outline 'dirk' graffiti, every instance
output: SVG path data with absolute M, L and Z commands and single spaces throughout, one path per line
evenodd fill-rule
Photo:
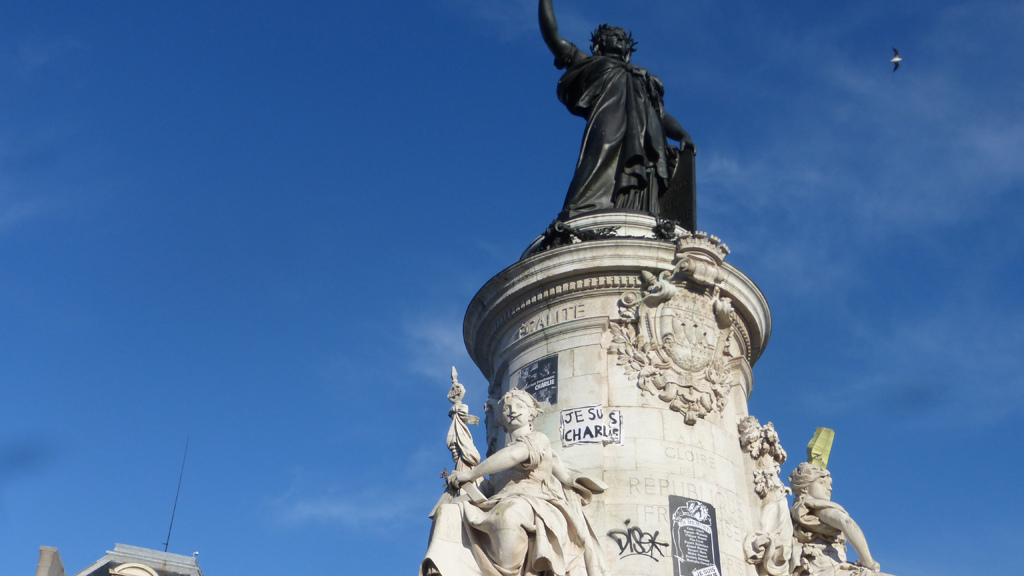
M 608 536 L 612 538 L 620 548 L 620 558 L 636 555 L 646 556 L 658 562 L 655 553 L 664 558 L 663 546 L 667 548 L 670 544 L 657 541 L 659 532 L 650 533 L 644 532 L 641 528 L 634 526 L 629 526 L 630 520 L 624 520 L 625 528 L 609 529 Z

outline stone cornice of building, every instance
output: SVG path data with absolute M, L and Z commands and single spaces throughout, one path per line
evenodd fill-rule
M 464 322 L 464 338 L 470 355 L 482 371 L 490 377 L 492 368 L 481 365 L 482 350 L 476 350 L 486 341 L 494 342 L 496 335 L 514 318 L 573 294 L 641 289 L 642 283 L 639 274 L 640 270 L 655 271 L 671 269 L 677 248 L 674 242 L 644 238 L 616 238 L 609 240 L 581 243 L 549 250 L 517 262 L 494 277 L 480 289 L 469 305 Z M 751 332 L 739 330 L 747 345 L 748 362 L 754 364 L 767 344 L 771 330 L 771 320 L 767 302 L 756 285 L 736 268 L 726 263 L 720 266 L 725 273 L 721 291 L 733 300 L 733 306 Z
M 186 556 L 116 543 L 113 551 L 107 551 L 105 556 L 84 570 L 80 572 L 75 576 L 90 576 L 108 564 L 113 563 L 118 565 L 132 563 L 137 563 L 145 565 L 161 573 L 178 574 L 189 576 L 204 576 L 196 557 Z M 95 576 L 107 576 L 106 570 Z

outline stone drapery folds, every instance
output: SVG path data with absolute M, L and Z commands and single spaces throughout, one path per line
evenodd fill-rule
M 448 478 L 449 486 L 456 489 L 489 474 L 489 480 L 480 484 L 486 499 L 475 502 L 462 495 L 450 503 L 439 506 L 433 514 L 434 523 L 426 556 L 421 564 L 420 576 L 514 576 L 551 573 L 560 576 L 606 576 L 608 569 L 596 535 L 583 509 L 593 494 L 607 488 L 603 483 L 574 472 L 559 459 L 545 434 L 532 430 L 532 421 L 539 412 L 539 405 L 529 394 L 513 388 L 497 405 L 501 425 L 506 431 L 507 445 L 472 470 L 453 472 Z
M 579 157 L 560 217 L 566 219 L 591 211 L 610 208 L 637 210 L 658 216 L 658 195 L 664 191 L 678 157 L 679 149 L 669 145 L 662 125 L 664 87 L 660 80 L 645 69 L 615 57 L 599 55 L 584 56 L 572 45 L 572 51 L 555 63 L 560 68 L 567 68 L 558 84 L 558 97 L 571 113 L 587 120 Z

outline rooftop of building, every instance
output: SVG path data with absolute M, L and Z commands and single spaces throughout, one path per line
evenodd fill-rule
M 78 572 L 75 576 L 204 576 L 195 555 L 187 556 L 121 544 L 115 544 L 114 550 L 106 552 L 104 556 L 82 571 Z M 36 576 L 67 576 L 57 549 L 43 546 L 40 550 L 40 557 Z

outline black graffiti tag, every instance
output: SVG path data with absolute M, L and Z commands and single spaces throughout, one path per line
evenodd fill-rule
M 620 558 L 636 555 L 644 555 L 658 562 L 655 552 L 661 557 L 665 557 L 662 547 L 668 548 L 669 544 L 657 540 L 659 532 L 648 533 L 635 526 L 630 526 L 627 518 L 625 528 L 611 529 L 607 535 L 612 538 L 620 548 Z

